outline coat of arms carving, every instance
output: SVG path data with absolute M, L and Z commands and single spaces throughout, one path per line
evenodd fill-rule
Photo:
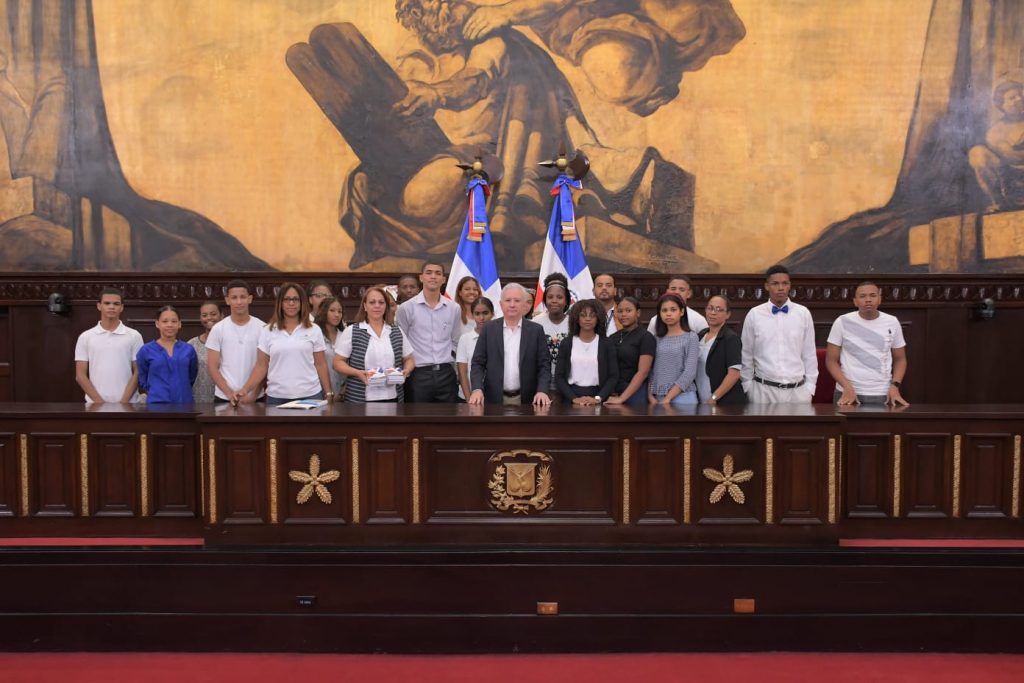
M 491 495 L 491 502 L 498 511 L 527 514 L 532 511 L 542 511 L 552 506 L 554 487 L 552 468 L 552 458 L 545 453 L 523 449 L 495 453 L 488 462 L 496 466 L 487 485 Z

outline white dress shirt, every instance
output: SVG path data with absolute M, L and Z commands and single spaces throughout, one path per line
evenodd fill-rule
M 804 306 L 788 300 L 782 305 L 788 307 L 788 313 L 779 312 L 773 315 L 771 301 L 753 307 L 745 317 L 742 332 L 742 360 L 741 379 L 745 390 L 749 393 L 754 376 L 782 384 L 797 383 L 803 379 L 812 395 L 817 381 L 818 371 L 813 321 L 810 311 Z
M 507 392 L 519 391 L 521 387 L 519 361 L 522 331 L 522 320 L 517 321 L 515 327 L 511 327 L 506 320 L 502 319 L 503 338 L 504 344 L 503 390 Z

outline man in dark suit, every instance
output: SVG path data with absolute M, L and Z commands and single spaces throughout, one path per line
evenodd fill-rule
M 551 359 L 547 344 L 547 338 L 541 325 L 523 318 L 530 305 L 530 298 L 525 288 L 517 283 L 510 283 L 502 289 L 500 304 L 503 316 L 486 324 L 480 334 L 472 360 L 470 373 L 472 392 L 467 402 L 472 405 L 530 403 L 540 406 L 550 405 L 550 399 L 545 391 L 550 385 Z M 518 363 L 505 363 L 506 357 L 518 358 Z

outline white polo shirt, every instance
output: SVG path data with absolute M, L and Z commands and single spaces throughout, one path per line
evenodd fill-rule
M 256 362 L 258 342 L 261 330 L 267 325 L 258 318 L 251 316 L 246 324 L 238 325 L 229 317 L 216 323 L 210 332 L 206 343 L 207 349 L 217 351 L 220 355 L 220 372 L 229 386 L 237 390 L 243 387 L 251 374 Z M 230 400 L 218 386 L 215 390 L 215 396 L 224 400 Z
M 260 332 L 258 349 L 269 356 L 269 365 L 267 379 L 267 395 L 276 398 L 295 399 L 307 397 L 322 391 L 320 380 L 313 361 L 313 353 L 325 351 L 325 343 L 322 331 L 317 325 L 306 327 L 300 325 L 290 333 L 279 327 L 271 329 L 266 325 Z
M 692 308 L 686 307 L 687 315 L 687 321 L 691 332 L 698 333 L 709 328 L 706 318 L 700 313 Z M 647 329 L 652 335 L 656 335 L 656 329 L 657 311 L 650 320 Z
M 856 311 L 841 316 L 834 321 L 827 343 L 841 347 L 840 358 L 843 373 L 859 395 L 872 396 L 887 396 L 892 378 L 892 349 L 905 347 L 906 343 L 899 320 L 890 314 L 880 312 L 877 318 L 870 320 L 864 318 Z
M 79 335 L 75 350 L 75 360 L 87 362 L 89 379 L 105 402 L 119 402 L 133 374 L 132 365 L 135 361 L 137 352 L 143 345 L 142 335 L 136 330 L 128 327 L 121 322 L 115 330 L 107 331 L 99 324 Z M 93 403 L 92 399 L 86 394 L 85 399 L 86 404 Z M 134 401 L 139 398 L 136 392 L 130 400 Z

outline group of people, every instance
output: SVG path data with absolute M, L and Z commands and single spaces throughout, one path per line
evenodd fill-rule
M 769 300 L 748 311 L 739 334 L 729 327 L 730 301 L 724 294 L 711 295 L 702 314 L 687 305 L 693 293 L 687 276 L 671 277 L 647 327 L 641 324 L 641 305 L 633 296 L 619 297 L 613 275 L 600 273 L 594 280 L 592 297 L 575 301 L 565 276 L 554 272 L 543 281 L 543 310 L 531 319 L 533 296 L 517 282 L 501 290 L 500 317 L 473 277 L 462 278 L 452 300 L 443 294 L 446 275 L 442 264 L 426 262 L 418 276 L 404 275 L 394 288 L 379 284 L 366 288 L 353 322 L 345 325 L 343 306 L 325 281 L 281 284 L 269 322 L 251 316 L 252 290 L 242 279 L 228 282 L 224 303 L 231 314 L 222 319 L 219 302 L 205 301 L 199 310 L 203 333 L 185 343 L 178 340 L 182 318 L 173 306 L 163 306 L 156 315 L 157 338 L 149 343 L 119 320 L 125 303 L 119 289 L 103 289 L 98 304 L 100 323 L 80 335 L 76 349 L 76 378 L 89 403 L 134 401 L 141 392 L 149 403 L 265 403 L 272 406 L 300 399 L 357 402 L 451 402 L 549 405 L 553 400 L 577 406 L 666 404 L 676 406 L 811 402 L 819 370 L 810 310 L 790 299 L 790 273 L 781 265 L 767 269 L 765 287 Z M 898 319 L 880 311 L 881 288 L 865 281 L 854 289 L 855 310 L 836 319 L 827 340 L 826 366 L 836 381 L 836 404 L 883 403 L 906 405 L 900 387 L 907 368 L 906 345 Z

